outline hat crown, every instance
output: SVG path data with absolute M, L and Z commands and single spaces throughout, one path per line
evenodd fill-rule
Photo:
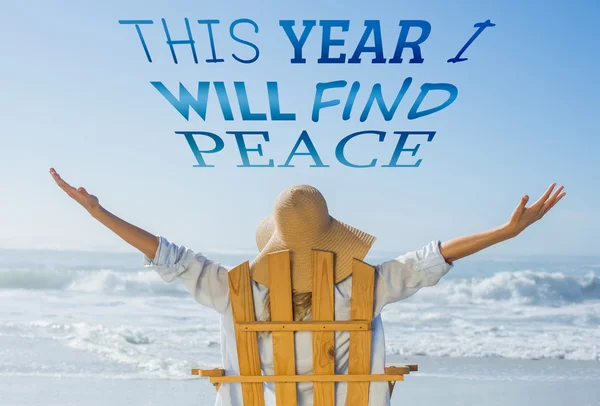
M 284 190 L 276 199 L 273 212 L 261 221 L 257 228 L 256 239 L 259 253 L 250 264 L 250 271 L 252 280 L 270 288 L 271 272 L 284 271 L 278 267 L 270 270 L 268 256 L 273 253 L 286 250 L 290 252 L 290 268 L 293 290 L 297 292 L 311 292 L 313 284 L 313 254 L 315 249 L 335 253 L 334 268 L 334 278 L 335 284 L 351 275 L 354 259 L 363 260 L 374 241 L 374 237 L 330 216 L 326 202 L 322 194 L 314 187 L 307 185 L 297 185 Z
M 273 212 L 277 230 L 283 240 L 292 245 L 310 241 L 314 241 L 324 234 L 329 227 L 331 220 L 326 202 L 322 194 L 314 187 L 307 185 L 296 185 L 284 190 L 276 199 Z

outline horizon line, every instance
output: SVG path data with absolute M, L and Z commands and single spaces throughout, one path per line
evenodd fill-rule
M 31 251 L 63 253 L 100 254 L 125 255 L 129 255 L 133 254 L 140 255 L 144 255 L 140 252 L 135 250 L 116 250 L 59 248 L 29 248 L 7 247 L 0 247 L 0 251 Z M 494 258 L 503 259 L 510 257 L 539 257 L 552 258 L 579 257 L 580 259 L 589 258 L 600 258 L 600 254 L 566 254 L 544 253 L 490 253 L 480 252 L 463 259 L 482 259 L 493 260 Z M 238 250 L 224 250 L 212 248 L 198 251 L 198 253 L 207 254 L 225 255 L 246 256 L 254 256 L 258 254 L 257 250 L 240 249 Z M 390 260 L 405 253 L 401 250 L 395 251 L 381 250 L 376 250 L 368 253 L 366 258 L 373 257 L 390 256 Z

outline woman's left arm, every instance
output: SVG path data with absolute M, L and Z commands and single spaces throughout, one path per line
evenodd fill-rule
M 565 194 L 562 186 L 552 193 L 557 184 L 552 184 L 539 200 L 529 207 L 525 207 L 529 199 L 527 195 L 523 197 L 507 223 L 500 227 L 487 231 L 454 239 L 444 242 L 437 240 L 432 241 L 417 251 L 409 252 L 394 259 L 380 264 L 376 269 L 375 301 L 374 316 L 378 314 L 385 305 L 410 297 L 422 288 L 436 285 L 441 278 L 450 271 L 453 266 L 453 262 L 500 242 L 516 236 L 530 225 L 544 216 Z
M 520 202 L 514 211 L 509 221 L 505 224 L 499 227 L 483 232 L 457 238 L 441 243 L 440 248 L 440 252 L 445 259 L 449 263 L 468 256 L 498 243 L 515 237 L 532 224 L 540 219 L 566 194 L 562 185 L 553 193 L 552 193 L 557 184 L 553 183 L 539 199 L 530 207 L 526 207 L 529 197 L 526 195 L 522 197 Z

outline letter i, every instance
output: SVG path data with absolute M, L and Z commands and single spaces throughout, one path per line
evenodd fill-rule
M 484 22 L 476 23 L 473 27 L 479 28 L 460 50 L 456 56 L 447 60 L 448 63 L 453 63 L 460 62 L 468 60 L 468 58 L 461 58 L 462 55 L 466 50 L 483 31 L 488 27 L 493 27 L 497 24 L 492 23 L 489 19 Z
M 352 85 L 347 99 L 345 104 L 342 116 L 343 120 L 346 121 L 350 119 L 351 113 L 353 106 L 355 100 L 360 87 L 360 82 L 356 81 L 352 83 Z

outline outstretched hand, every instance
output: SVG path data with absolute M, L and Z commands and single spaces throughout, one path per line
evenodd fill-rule
M 562 185 L 553 193 L 556 184 L 554 182 L 539 199 L 535 203 L 528 207 L 526 205 L 529 200 L 529 196 L 523 196 L 508 222 L 502 226 L 486 231 L 457 238 L 443 242 L 440 246 L 440 252 L 444 257 L 448 263 L 466 257 L 498 243 L 518 235 L 526 228 L 544 216 L 566 194 Z
M 95 196 L 88 193 L 85 188 L 81 187 L 76 188 L 72 186 L 62 179 L 60 175 L 56 172 L 54 168 L 50 168 L 49 172 L 59 187 L 64 190 L 67 194 L 85 208 L 89 212 L 90 212 L 100 207 L 98 198 Z
M 555 206 L 566 193 L 563 192 L 564 186 L 560 186 L 554 193 L 552 193 L 557 183 L 553 183 L 539 199 L 535 203 L 528 207 L 525 206 L 529 200 L 529 196 L 527 195 L 523 196 L 519 204 L 513 212 L 510 220 L 505 227 L 512 232 L 511 233 L 516 236 L 526 228 L 543 217 L 551 208 Z
M 50 173 L 57 184 L 61 188 L 72 198 L 85 208 L 93 217 L 128 243 L 140 251 L 149 258 L 154 258 L 156 252 L 158 248 L 160 239 L 156 236 L 138 227 L 123 220 L 101 207 L 97 197 L 88 193 L 83 187 L 75 188 L 62 179 L 58 173 L 52 168 L 50 168 Z

